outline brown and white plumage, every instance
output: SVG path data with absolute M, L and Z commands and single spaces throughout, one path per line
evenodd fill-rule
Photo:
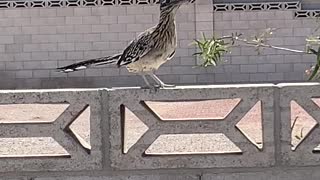
M 174 56 L 175 50 L 177 46 L 177 42 L 175 18 L 177 10 L 182 4 L 190 2 L 192 0 L 161 0 L 160 5 L 160 17 L 159 22 L 155 27 L 150 28 L 143 32 L 136 38 L 130 42 L 128 46 L 124 49 L 122 53 L 111 56 L 88 60 L 73 64 L 63 67 L 57 68 L 63 72 L 70 72 L 84 69 L 88 67 L 94 66 L 98 66 L 106 64 L 117 64 L 118 68 L 125 65 L 129 72 L 136 73 L 141 75 L 148 86 L 150 85 L 145 76 L 148 75 L 156 82 L 158 86 L 163 87 L 169 86 L 161 81 L 154 73 L 159 67 Z

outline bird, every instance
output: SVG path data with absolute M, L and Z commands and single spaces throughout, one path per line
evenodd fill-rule
M 92 67 L 110 64 L 115 64 L 119 67 L 125 66 L 129 72 L 141 75 L 148 88 L 161 88 L 174 87 L 174 85 L 166 84 L 155 75 L 156 70 L 163 64 L 174 57 L 177 46 L 177 33 L 175 20 L 177 11 L 181 5 L 190 3 L 194 0 L 160 0 L 160 16 L 157 24 L 141 33 L 128 44 L 121 53 L 116 54 L 109 56 L 87 60 L 62 67 L 56 69 L 60 72 L 68 73 L 81 70 Z M 156 84 L 151 84 L 146 77 L 149 76 L 154 80 Z

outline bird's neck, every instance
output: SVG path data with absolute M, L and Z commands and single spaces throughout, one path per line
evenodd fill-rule
M 158 25 L 158 27 L 164 30 L 170 28 L 174 28 L 175 30 L 175 19 L 176 13 L 179 7 L 178 5 L 177 7 L 173 7 L 165 9 L 161 9 L 160 13 L 160 17 Z

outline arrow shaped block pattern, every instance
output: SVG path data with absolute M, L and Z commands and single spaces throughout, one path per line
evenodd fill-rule
M 174 134 L 160 135 L 150 146 L 145 152 L 146 155 L 182 155 L 203 154 L 241 154 L 242 152 L 238 146 L 237 146 L 229 139 L 222 133 L 218 133 L 214 134 Z
M 239 97 L 234 99 L 227 99 L 209 100 L 187 101 L 166 101 L 168 102 L 162 101 L 145 101 L 145 103 L 150 110 L 160 119 L 164 121 L 195 120 L 222 120 L 240 103 L 241 99 Z
M 291 101 L 290 103 L 291 109 L 291 139 L 292 149 L 294 152 L 303 141 L 313 130 L 316 126 L 318 124 L 316 120 L 311 116 L 295 101 Z
M 249 111 L 236 125 L 236 126 L 248 140 L 254 144 L 258 149 L 262 150 L 263 148 L 263 141 L 262 122 L 262 112 L 261 108 L 262 104 L 261 101 L 258 101 Z
M 71 132 L 74 136 L 84 148 L 88 151 L 92 150 L 91 149 L 90 140 L 90 107 L 87 107 L 72 123 L 68 128 L 69 128 Z
M 123 114 L 122 120 L 124 128 L 123 135 L 123 153 L 127 153 L 132 146 L 147 132 L 149 128 L 131 111 L 127 108 L 123 106 L 122 107 L 122 116 Z
M 0 114 L 0 123 L 31 123 L 48 122 L 52 122 L 54 121 L 68 108 L 69 104 L 4 104 L 0 105 L 0 112 L 6 112 Z

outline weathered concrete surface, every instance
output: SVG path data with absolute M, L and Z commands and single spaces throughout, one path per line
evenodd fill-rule
M 203 174 L 202 179 L 206 178 L 210 180 L 253 179 L 289 179 L 319 179 L 319 154 L 312 153 L 313 148 L 320 144 L 318 126 L 295 151 L 291 150 L 291 127 L 290 101 L 294 100 L 319 123 L 320 109 L 312 99 L 320 96 L 320 84 L 316 83 L 306 84 L 281 84 L 277 85 L 269 84 L 198 86 L 179 87 L 154 91 L 138 88 L 81 90 L 9 91 L 0 91 L 0 104 L 61 103 L 67 103 L 71 106 L 52 124 L 45 123 L 19 124 L 10 123 L 0 124 L 0 138 L 43 137 L 52 137 L 70 154 L 71 158 L 0 158 L 0 179 L 11 180 L 10 173 L 14 177 L 24 174 L 28 179 L 37 178 L 36 180 L 91 180 L 118 179 L 122 180 L 151 179 L 161 180 L 172 179 L 201 179 L 197 175 Z M 221 155 L 211 154 L 156 156 L 147 156 L 143 153 L 160 135 L 169 134 L 194 134 L 223 133 L 236 145 L 240 148 L 243 154 L 225 154 Z M 199 120 L 195 121 L 161 121 L 145 107 L 141 101 L 149 101 L 221 99 L 229 99 L 238 98 L 242 99 L 238 106 L 222 121 Z M 261 100 L 263 139 L 263 150 L 259 150 L 242 134 L 234 127 L 255 104 Z M 127 154 L 123 154 L 122 143 L 123 134 L 121 112 L 121 105 L 125 106 L 133 112 L 149 129 L 129 150 Z M 66 129 L 86 107 L 90 107 L 90 122 L 90 130 L 91 152 L 89 155 L 85 150 Z M 201 144 L 201 137 L 195 140 L 191 138 L 197 146 L 207 147 L 209 143 Z M 178 143 L 183 143 L 183 140 L 174 142 L 174 149 L 178 150 Z M 160 145 L 154 150 L 163 150 Z M 48 171 L 59 171 L 51 173 L 47 174 Z M 185 146 L 184 150 L 191 149 Z M 27 148 L 32 147 L 32 142 Z M 79 126 L 86 126 L 86 123 Z
M 5 178 L 1 177 L 0 180 L 29 180 L 31 179 L 27 177 L 23 177 L 13 178 L 7 177 Z
M 270 84 L 263 85 L 252 85 L 200 86 L 190 86 L 178 87 L 171 89 L 161 89 L 155 92 L 148 90 L 134 88 L 124 89 L 113 89 L 108 91 L 109 100 L 113 104 L 109 104 L 110 132 L 110 155 L 112 167 L 123 170 L 126 169 L 148 169 L 171 168 L 197 168 L 201 167 L 205 168 L 220 167 L 264 167 L 274 165 L 274 144 L 273 139 L 274 135 L 273 128 L 274 125 L 273 120 L 274 116 L 273 111 L 273 102 L 274 85 Z M 176 156 L 144 156 L 145 151 L 159 135 L 164 134 L 204 133 L 219 133 L 223 133 L 244 152 L 242 155 L 222 155 L 216 156 L 212 155 Z M 144 107 L 141 101 L 195 100 L 214 99 L 229 99 L 232 98 L 240 98 L 243 100 L 224 121 L 186 121 L 182 122 L 160 121 L 150 112 Z M 264 148 L 261 152 L 250 142 L 233 126 L 261 99 L 263 102 L 263 127 Z M 121 128 L 120 106 L 123 105 L 129 109 L 145 124 L 150 128 L 138 141 L 126 155 L 122 153 Z
M 291 138 L 291 133 L 290 102 L 293 100 L 298 104 L 312 117 L 316 120 L 319 125 L 320 121 L 319 119 L 320 115 L 320 108 L 312 100 L 312 99 L 320 96 L 320 84 L 310 84 L 309 86 L 306 84 L 281 84 L 278 86 L 283 86 L 280 90 L 280 97 L 281 119 L 281 152 L 280 156 L 282 161 L 281 163 L 285 166 L 320 165 L 320 155 L 312 152 L 314 148 L 320 144 L 320 140 L 319 138 L 320 134 L 320 130 L 319 126 L 315 128 L 313 130 L 299 146 L 295 151 L 292 151 L 290 142 Z
M 60 177 L 42 178 L 35 178 L 35 180 L 199 180 L 199 177 L 196 175 L 131 175 L 127 176 L 123 175 L 124 176 L 102 176 L 98 177 L 90 176 L 70 177 Z
M 21 171 L 49 171 L 92 170 L 97 170 L 102 168 L 102 155 L 101 148 L 102 144 L 101 127 L 101 98 L 98 90 L 32 90 L 30 91 L 0 91 L 0 104 L 55 104 L 67 103 L 71 105 L 52 123 L 18 123 L 20 124 L 8 123 L 0 124 L 0 136 L 3 138 L 38 137 L 52 137 L 56 141 L 70 154 L 71 158 L 50 158 L 46 157 L 36 158 L 0 158 L 0 172 Z M 91 134 L 90 135 L 91 146 L 90 155 L 72 134 L 68 129 L 70 124 L 79 116 L 86 107 L 90 107 L 91 112 L 90 121 Z
M 296 169 L 292 170 L 284 169 L 270 170 L 254 172 L 229 173 L 206 174 L 204 174 L 201 180 L 318 180 L 320 179 L 320 175 L 319 170 L 315 170 L 315 169 L 311 170 L 306 168 L 304 169 Z

